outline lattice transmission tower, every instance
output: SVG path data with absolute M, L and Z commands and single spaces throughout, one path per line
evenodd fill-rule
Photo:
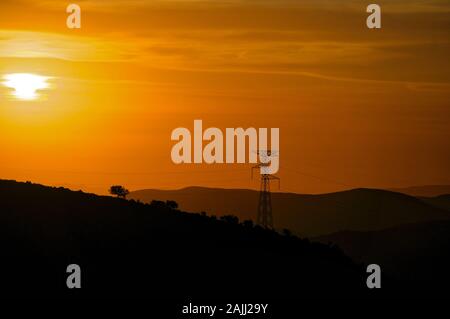
M 256 153 L 260 156 L 259 157 L 265 159 L 257 165 L 252 167 L 252 180 L 253 178 L 253 169 L 260 169 L 260 173 L 261 178 L 260 185 L 260 190 L 258 206 L 257 215 L 257 223 L 264 228 L 273 229 L 274 226 L 273 221 L 272 204 L 270 186 L 270 182 L 274 180 L 278 181 L 278 188 L 280 188 L 280 178 L 268 173 L 270 164 L 267 157 L 273 156 L 277 156 L 277 152 L 269 150 L 261 150 Z

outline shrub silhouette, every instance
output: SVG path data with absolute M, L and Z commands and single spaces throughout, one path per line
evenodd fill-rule
M 292 236 L 292 232 L 291 231 L 287 229 L 283 229 L 282 232 L 282 234 L 288 237 Z
M 222 216 L 220 219 L 227 222 L 231 224 L 239 224 L 239 218 L 233 215 L 224 215 L 226 216 Z
M 178 203 L 174 201 L 170 200 L 167 200 L 166 202 L 166 206 L 171 209 L 175 210 L 178 209 Z

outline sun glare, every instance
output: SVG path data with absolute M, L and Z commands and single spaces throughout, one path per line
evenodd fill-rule
M 39 98 L 38 90 L 42 90 L 47 89 L 51 86 L 47 81 L 51 78 L 47 77 L 33 74 L 23 73 L 16 73 L 14 74 L 8 74 L 4 76 L 4 80 L 3 85 L 14 90 L 11 95 L 20 100 L 35 100 Z

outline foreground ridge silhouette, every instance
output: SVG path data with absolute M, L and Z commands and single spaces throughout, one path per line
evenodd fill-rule
M 53 188 L 34 184 L 0 180 L 0 234 L 4 259 L 0 265 L 4 278 L 1 287 L 2 293 L 9 296 L 70 297 L 74 296 L 89 297 L 211 298 L 272 298 L 333 297 L 366 297 L 379 296 L 381 292 L 367 289 L 365 268 L 355 264 L 336 247 L 312 242 L 290 235 L 288 231 L 283 235 L 254 225 L 248 221 L 240 224 L 236 217 L 228 216 L 220 220 L 200 214 L 185 213 L 178 210 L 176 203 L 156 201 L 150 204 L 72 191 L 62 188 Z M 82 272 L 82 288 L 73 290 L 66 289 L 66 266 L 73 263 L 80 265 Z M 396 284 L 384 278 L 385 296 Z M 271 268 L 271 275 L 262 274 Z

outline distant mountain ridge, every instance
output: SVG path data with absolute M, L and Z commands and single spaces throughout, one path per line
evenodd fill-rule
M 316 195 L 306 195 L 290 193 L 273 193 L 272 198 L 275 226 L 279 229 L 289 229 L 298 235 L 310 237 L 324 235 L 344 230 L 365 231 L 379 230 L 403 224 L 450 219 L 450 212 L 442 207 L 437 207 L 431 203 L 421 199 L 404 194 L 390 191 L 364 188 L 333 193 Z M 218 216 L 231 214 L 237 216 L 242 220 L 250 219 L 255 220 L 256 216 L 259 191 L 240 189 L 221 189 L 198 187 L 189 187 L 178 190 L 143 190 L 131 192 L 130 198 L 146 202 L 154 200 L 175 200 L 183 210 L 194 212 L 204 211 Z
M 389 190 L 402 193 L 413 196 L 424 197 L 434 197 L 436 196 L 450 194 L 450 185 L 424 185 L 422 186 L 416 186 L 401 188 L 393 188 L 389 189 Z

